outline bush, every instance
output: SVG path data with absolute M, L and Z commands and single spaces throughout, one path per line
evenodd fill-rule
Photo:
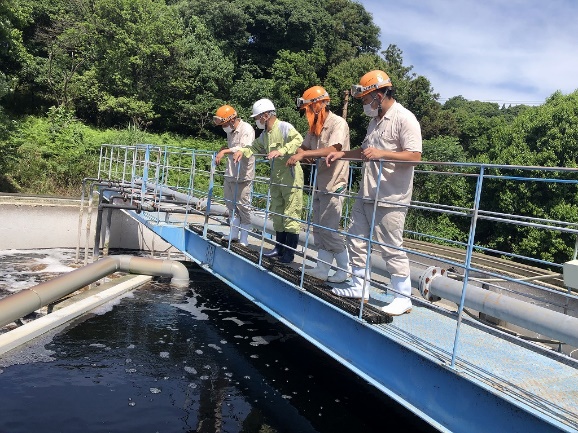
M 10 157 L 4 157 L 4 176 L 10 182 L 0 183 L 0 191 L 79 197 L 83 178 L 97 177 L 101 144 L 119 144 L 123 145 L 144 144 L 152 144 L 199 149 L 219 150 L 224 140 L 202 140 L 191 138 L 184 138 L 171 134 L 151 134 L 133 125 L 129 125 L 124 130 L 112 129 L 100 130 L 86 126 L 76 119 L 69 110 L 54 107 L 50 109 L 47 117 L 35 117 L 31 116 L 21 119 L 14 131 L 7 134 L 7 138 L 0 142 L 0 157 L 2 151 Z

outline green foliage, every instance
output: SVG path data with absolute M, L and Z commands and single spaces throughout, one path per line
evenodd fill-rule
M 9 120 L 2 106 L 0 104 L 0 141 L 4 138 L 7 132 L 9 125 Z M 4 96 L 9 93 L 9 87 L 4 74 L 0 71 L 0 102 Z M 0 155 L 0 171 L 2 171 L 2 158 Z
M 495 138 L 499 133 L 499 129 L 511 122 L 514 118 L 513 113 L 520 113 L 524 111 L 527 106 L 522 106 L 516 109 L 501 107 L 496 103 L 476 101 L 469 101 L 461 96 L 456 96 L 448 100 L 443 106 L 442 114 L 451 116 L 455 119 L 456 127 L 454 131 L 451 135 L 457 136 L 472 160 L 479 162 L 484 162 L 488 160 L 487 155 L 490 150 L 495 147 Z
M 358 147 L 365 135 L 368 121 L 359 102 L 346 97 L 350 86 L 372 68 L 387 71 L 396 89 L 396 99 L 415 114 L 422 127 L 425 161 L 470 161 L 479 163 L 575 167 L 578 154 L 578 92 L 566 96 L 556 92 L 540 107 L 517 106 L 513 107 L 455 97 L 441 105 L 428 78 L 414 73 L 412 65 L 404 65 L 402 50 L 393 43 L 380 53 L 379 30 L 361 3 L 351 0 L 90 0 L 2 0 L 0 8 L 0 189 L 22 192 L 77 195 L 83 177 L 95 176 L 101 143 L 132 145 L 142 143 L 217 150 L 224 142 L 222 131 L 212 124 L 212 114 L 224 102 L 233 105 L 246 120 L 256 99 L 272 98 L 279 116 L 305 133 L 308 124 L 295 108 L 294 99 L 310 86 L 320 84 L 330 92 L 332 111 L 341 116 L 346 107 L 352 147 Z M 480 205 L 487 211 L 522 214 L 534 218 L 577 220 L 578 194 L 569 184 L 522 183 L 515 178 L 527 174 L 523 169 L 495 170 L 495 174 L 510 174 L 510 180 L 486 179 Z M 546 235 L 531 228 L 495 225 L 479 221 L 476 242 L 495 249 L 539 256 L 547 260 L 562 261 L 574 247 L 568 236 Z M 475 178 L 452 175 L 445 166 L 420 165 L 416 173 L 414 201 L 466 209 L 472 206 Z M 439 238 L 461 241 L 468 228 L 466 219 L 423 210 L 409 213 L 407 226 Z M 181 185 L 189 176 L 183 173 L 165 181 Z M 170 161 L 180 167 L 191 161 Z M 198 186 L 206 183 L 199 174 Z M 555 171 L 542 175 L 557 177 Z
M 443 239 L 459 242 L 467 241 L 469 219 L 465 217 L 438 213 L 437 210 L 443 207 L 447 210 L 451 207 L 462 210 L 471 208 L 473 202 L 474 186 L 462 175 L 458 174 L 460 168 L 431 164 L 422 164 L 417 167 L 414 180 L 414 190 L 412 200 L 422 203 L 424 207 L 431 207 L 433 210 L 413 210 L 407 214 L 407 229 Z M 431 162 L 465 162 L 467 156 L 455 137 L 437 137 L 439 138 L 424 141 L 422 159 Z
M 47 118 L 27 117 L 21 121 L 18 128 L 10 134 L 3 144 L 13 150 L 13 158 L 7 162 L 11 184 L 16 186 L 18 192 L 36 194 L 53 194 L 71 196 L 79 196 L 82 179 L 86 177 L 96 177 L 101 145 L 106 143 L 126 145 L 143 144 L 156 144 L 166 146 L 217 150 L 220 146 L 219 141 L 184 138 L 169 133 L 159 134 L 147 133 L 133 124 L 122 130 L 113 129 L 99 130 L 85 126 L 74 117 L 70 110 L 52 107 Z
M 347 0 L 330 0 L 320 2 L 322 7 L 330 14 L 331 25 L 327 28 L 328 33 L 321 34 L 321 39 L 326 41 L 325 49 L 328 62 L 327 66 L 327 70 L 336 65 L 346 60 L 355 58 L 362 54 L 369 53 L 377 53 L 381 45 L 378 38 L 379 32 L 379 28 L 374 24 L 371 16 L 360 3 Z
M 43 119 L 31 117 L 26 118 L 8 140 L 10 146 L 16 150 L 17 158 L 11 165 L 11 176 L 14 183 L 19 186 L 21 192 L 40 194 L 68 194 L 74 189 L 80 190 L 80 182 L 86 173 L 94 173 L 97 167 L 100 144 L 93 141 L 94 137 L 90 132 L 88 127 L 73 119 L 70 113 L 64 110 L 55 109 L 50 112 L 49 119 Z
M 0 191 L 3 190 L 11 191 L 12 188 L 10 187 L 5 178 L 14 159 L 14 148 L 5 142 L 6 139 L 13 126 L 13 124 L 2 106 L 0 104 Z M 0 71 L 0 102 L 3 97 L 9 93 L 9 86 L 4 75 Z
M 372 54 L 365 54 L 356 58 L 342 62 L 331 70 L 328 74 L 326 79 L 324 85 L 331 98 L 331 104 L 335 112 L 340 115 L 345 100 L 344 91 L 349 90 L 352 84 L 358 83 L 360 78 L 367 72 L 374 69 L 378 69 L 387 70 L 387 64 L 383 59 L 376 55 Z M 350 97 L 347 112 L 347 120 L 350 126 L 350 131 L 351 147 L 358 147 L 365 136 L 368 122 L 368 118 L 364 115 L 361 103 L 357 102 Z
M 428 79 L 422 76 L 417 76 L 410 80 L 405 82 L 404 91 L 398 97 L 399 101 L 407 108 L 414 113 L 421 125 L 422 135 L 424 139 L 428 139 L 440 136 L 457 136 L 458 130 L 457 121 L 451 112 L 442 110 L 441 104 L 437 100 L 440 96 L 434 92 Z

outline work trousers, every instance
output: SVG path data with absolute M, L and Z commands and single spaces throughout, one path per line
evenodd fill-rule
M 316 191 L 314 195 L 312 206 L 312 220 L 314 224 L 330 228 L 335 230 L 339 230 L 344 197 L 335 194 Z M 322 228 L 313 226 L 314 241 L 318 250 L 324 250 L 336 254 L 343 252 L 346 248 L 343 236 L 338 233 Z
M 403 243 L 403 232 L 407 207 L 389 207 L 377 206 L 373 229 L 372 239 L 386 245 L 373 244 L 373 248 L 380 252 L 386 263 L 386 269 L 390 274 L 405 277 L 410 275 L 409 261 L 405 252 L 394 247 L 401 248 Z M 369 239 L 374 208 L 374 203 L 357 198 L 353 207 L 350 226 L 348 231 L 349 235 L 360 236 Z M 348 246 L 351 265 L 360 268 L 365 268 L 368 257 L 367 241 L 348 236 Z
M 224 187 L 224 196 L 227 207 L 229 211 L 229 215 L 232 220 L 233 216 L 233 210 L 236 217 L 240 218 L 240 224 L 247 224 L 251 223 L 251 217 L 250 212 L 251 200 L 250 196 L 251 190 L 251 181 L 237 182 L 225 178 Z

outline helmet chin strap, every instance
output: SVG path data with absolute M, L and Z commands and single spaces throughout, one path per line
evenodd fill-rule
M 375 100 L 376 98 L 378 101 L 378 106 L 377 108 L 378 112 L 378 116 L 383 111 L 382 102 L 384 100 L 379 100 L 378 96 L 376 96 L 380 93 L 376 93 L 373 99 Z

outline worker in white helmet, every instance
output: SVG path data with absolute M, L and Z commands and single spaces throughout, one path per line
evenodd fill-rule
M 347 279 L 349 263 L 347 250 L 343 236 L 337 232 L 340 228 L 341 216 L 344 198 L 340 193 L 344 192 L 347 186 L 349 171 L 349 160 L 340 160 L 328 167 L 323 159 L 318 159 L 315 189 L 313 194 L 312 211 L 312 216 L 314 239 L 315 244 L 318 248 L 318 259 L 316 267 L 304 271 L 309 275 L 325 281 L 336 282 L 342 282 Z M 294 165 L 305 158 L 318 158 L 327 156 L 330 152 L 339 151 L 348 151 L 350 147 L 349 127 L 346 120 L 330 111 L 329 107 L 330 97 L 326 90 L 320 86 L 313 86 L 305 91 L 302 97 L 296 99 L 296 104 L 298 109 L 304 110 L 309 124 L 309 130 L 300 148 L 288 161 L 287 165 Z M 333 275 L 329 276 L 329 271 L 335 258 L 338 269 Z M 327 227 L 336 231 L 327 230 L 322 227 Z
M 253 104 L 251 117 L 255 119 L 257 127 L 263 131 L 258 138 L 254 140 L 251 146 L 240 149 L 234 155 L 234 161 L 238 162 L 244 157 L 250 157 L 254 154 L 265 154 L 272 161 L 270 197 L 270 211 L 272 215 L 274 229 L 276 233 L 276 244 L 273 250 L 263 254 L 267 257 L 277 257 L 280 262 L 287 264 L 292 263 L 294 258 L 294 252 L 298 244 L 301 227 L 300 222 L 303 205 L 302 190 L 304 186 L 303 172 L 299 163 L 290 167 L 285 164 L 301 145 L 304 140 L 297 130 L 289 123 L 277 119 L 274 104 L 268 99 L 260 99 Z
M 229 212 L 231 229 L 230 237 L 233 242 L 239 241 L 244 246 L 248 246 L 248 234 L 252 227 L 250 210 L 251 206 L 251 186 L 255 173 L 255 166 L 254 157 L 244 159 L 239 166 L 234 164 L 233 157 L 234 153 L 243 147 L 251 145 L 255 138 L 255 132 L 252 126 L 238 117 L 236 110 L 229 105 L 224 105 L 218 108 L 213 118 L 214 124 L 220 126 L 227 135 L 227 145 L 222 147 L 216 156 L 215 160 L 218 165 L 224 156 L 228 155 L 224 181 L 224 199 Z
M 361 77 L 359 84 L 352 86 L 351 95 L 362 101 L 365 114 L 371 118 L 362 146 L 348 152 L 340 151 L 329 154 L 326 159 L 328 165 L 344 157 L 365 160 L 363 179 L 352 211 L 351 222 L 348 232 L 348 247 L 352 270 L 352 286 L 345 288 L 335 288 L 331 290 L 335 295 L 368 300 L 368 279 L 370 272 L 367 241 L 371 233 L 379 244 L 374 247 L 380 250 L 389 272 L 394 301 L 381 309 L 389 315 L 399 315 L 410 312 L 412 307 L 410 269 L 407 254 L 402 250 L 405 219 L 412 195 L 414 170 L 412 164 L 421 160 L 422 146 L 421 128 L 414 114 L 395 101 L 391 79 L 382 70 L 373 70 Z M 396 161 L 400 162 L 379 162 L 379 160 Z

